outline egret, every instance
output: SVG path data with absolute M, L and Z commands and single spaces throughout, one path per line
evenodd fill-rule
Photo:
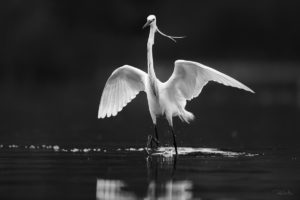
M 198 97 L 201 92 L 203 87 L 210 81 L 214 81 L 224 85 L 238 88 L 254 93 L 250 88 L 238 81 L 216 70 L 199 63 L 192 61 L 180 60 L 176 60 L 173 73 L 169 79 L 165 82 L 161 82 L 156 76 L 154 68 L 152 49 L 156 32 L 174 41 L 177 37 L 166 35 L 159 30 L 156 23 L 156 17 L 150 14 L 144 27 L 150 26 L 150 31 L 147 46 L 147 73 L 137 68 L 128 65 L 124 65 L 114 70 L 105 85 L 101 98 L 98 113 L 98 118 L 102 118 L 116 116 L 131 100 L 135 98 L 138 93 L 142 91 L 146 92 L 150 114 L 154 125 L 155 134 L 148 136 L 147 149 L 154 141 L 158 147 L 159 144 L 157 126 L 157 116 L 165 116 L 170 127 L 173 138 L 173 143 L 175 150 L 177 156 L 177 151 L 176 136 L 173 127 L 173 117 L 177 116 L 183 121 L 187 123 L 194 119 L 194 115 L 185 109 L 186 103 L 194 98 Z

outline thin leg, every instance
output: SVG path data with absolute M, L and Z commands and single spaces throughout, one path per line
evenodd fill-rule
M 154 125 L 155 129 L 155 135 L 158 142 L 159 140 L 158 134 L 157 125 L 156 124 Z
M 153 140 L 156 144 L 156 146 L 159 146 L 159 142 L 160 144 L 158 137 L 158 133 L 156 124 L 154 125 L 155 131 L 155 136 L 154 133 L 152 138 Z
M 176 135 L 175 135 L 173 127 L 171 125 L 171 129 L 173 137 L 173 144 L 175 148 L 176 155 L 176 157 L 178 153 L 177 148 L 176 139 Z
M 152 149 L 152 136 L 150 135 L 148 135 L 148 138 L 146 148 L 144 148 L 147 154 L 149 155 L 149 151 L 148 150 L 150 145 Z
M 152 140 L 153 142 L 153 138 L 152 135 L 148 135 L 147 146 L 148 149 L 150 145 L 151 149 L 153 147 Z

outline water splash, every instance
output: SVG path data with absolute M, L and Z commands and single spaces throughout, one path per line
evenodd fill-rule
M 97 152 L 106 152 L 106 149 L 102 148 L 78 148 L 74 147 L 70 148 L 65 148 L 61 147 L 58 145 L 44 145 L 46 144 L 40 145 L 24 145 L 10 144 L 8 145 L 0 144 L 0 150 L 11 150 L 36 151 L 43 151 L 52 152 L 50 151 L 57 152 L 64 152 L 77 153 L 84 152 L 82 153 Z
M 178 147 L 178 155 L 216 155 L 228 157 L 231 157 L 246 156 L 248 157 L 257 156 L 258 154 L 243 152 L 238 152 L 221 150 L 216 148 L 204 148 L 184 147 Z M 156 149 L 150 154 L 153 156 L 158 155 L 166 157 L 173 157 L 171 156 L 175 155 L 175 149 L 172 147 L 160 147 Z M 127 148 L 126 151 L 142 151 L 143 148 Z M 147 149 L 150 151 L 151 151 L 151 149 Z
M 24 145 L 10 144 L 8 145 L 0 144 L 0 150 L 12 150 L 35 151 L 59 152 L 80 153 L 91 153 L 100 152 L 104 153 L 111 152 L 144 152 L 147 150 L 144 148 L 136 148 L 132 147 L 126 148 L 119 148 L 89 147 L 82 148 L 74 147 L 65 148 L 58 145 Z M 228 151 L 222 150 L 215 148 L 205 148 L 183 147 L 178 147 L 178 155 L 197 155 L 195 156 L 206 155 L 218 156 L 231 157 L 246 156 L 248 157 L 257 156 L 258 154 L 243 152 Z M 160 147 L 152 151 L 151 155 L 154 156 L 172 157 L 175 155 L 175 151 L 173 147 Z M 151 149 L 147 149 L 150 151 L 151 153 Z

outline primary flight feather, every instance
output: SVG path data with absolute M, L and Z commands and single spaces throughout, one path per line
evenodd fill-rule
M 147 52 L 148 74 L 137 68 L 127 65 L 117 68 L 111 75 L 107 81 L 102 94 L 98 114 L 98 118 L 103 118 L 117 115 L 138 93 L 142 91 L 146 92 L 150 114 L 155 128 L 155 135 L 148 137 L 147 147 L 154 142 L 158 144 L 158 136 L 156 124 L 157 124 L 156 118 L 161 115 L 164 115 L 168 121 L 172 131 L 173 141 L 176 154 L 177 154 L 176 136 L 174 132 L 172 119 L 175 115 L 187 123 L 193 119 L 194 115 L 185 109 L 187 100 L 190 100 L 199 96 L 204 86 L 210 81 L 214 81 L 224 85 L 239 88 L 254 93 L 251 89 L 235 79 L 216 70 L 196 62 L 181 60 L 176 60 L 173 73 L 169 79 L 169 80 L 163 83 L 156 78 L 153 64 L 152 47 L 154 43 L 154 37 L 156 32 L 157 32 L 173 40 L 180 37 L 169 36 L 163 33 L 157 28 L 156 21 L 156 17 L 153 15 L 148 15 L 146 24 L 143 27 L 150 26 L 150 31 L 147 46 Z
M 115 116 L 119 112 L 141 91 L 145 91 L 145 81 L 147 78 L 147 74 L 141 70 L 128 65 L 125 65 L 116 69 L 108 79 L 103 92 L 102 95 L 98 114 L 98 118 L 102 118 L 106 117 Z

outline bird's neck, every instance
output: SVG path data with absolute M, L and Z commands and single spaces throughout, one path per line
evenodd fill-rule
M 154 24 L 153 23 L 150 27 L 150 31 L 148 40 L 147 45 L 147 50 L 148 72 L 150 79 L 156 79 L 156 77 L 154 69 L 153 60 L 152 47 L 154 43 L 154 39 L 156 30 L 156 25 Z
M 154 38 L 156 30 L 156 24 L 151 24 L 150 29 L 150 31 L 147 46 L 147 51 L 148 69 L 149 81 L 151 90 L 153 95 L 157 98 L 159 98 L 158 87 L 157 79 L 155 73 L 154 69 L 153 60 L 152 47 L 154 43 Z

